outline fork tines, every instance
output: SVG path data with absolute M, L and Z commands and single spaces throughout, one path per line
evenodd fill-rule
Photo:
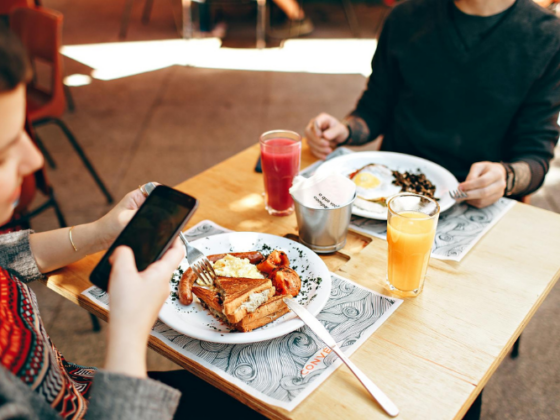
M 197 278 L 201 280 L 204 284 L 208 285 L 212 285 L 216 279 L 216 275 L 211 264 L 206 257 L 201 259 L 191 266 L 193 270 L 197 276 Z
M 467 193 L 458 188 L 458 189 L 450 191 L 449 193 L 452 199 L 457 200 L 455 199 L 460 199 L 467 198 Z

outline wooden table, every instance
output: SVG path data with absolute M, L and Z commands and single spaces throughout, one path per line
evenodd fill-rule
M 353 361 L 382 388 L 401 410 L 400 419 L 460 419 L 480 392 L 560 276 L 560 215 L 523 204 L 516 204 L 485 236 L 460 263 L 431 260 L 424 292 L 419 297 L 406 301 L 352 357 Z M 232 230 L 265 232 L 283 236 L 298 233 L 295 216 L 280 218 L 269 216 L 263 209 L 262 176 L 252 171 L 258 156 L 258 147 L 254 146 L 176 187 L 200 199 L 200 206 L 189 227 L 207 218 Z M 178 364 L 271 418 L 359 418 L 378 419 L 387 417 L 362 388 L 346 367 L 341 367 L 301 404 L 291 412 L 261 403 L 232 385 L 224 382 L 201 366 L 166 347 L 152 336 L 149 345 Z M 340 252 L 323 258 L 330 269 L 373 290 L 381 292 L 386 271 L 386 241 L 350 232 L 347 246 Z M 91 285 L 87 277 L 101 255 L 97 254 L 48 276 L 48 287 L 106 320 L 108 312 L 94 305 L 80 293 Z M 306 166 L 315 160 L 304 146 L 301 166 Z

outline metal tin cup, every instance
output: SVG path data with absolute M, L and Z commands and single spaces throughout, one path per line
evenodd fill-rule
M 313 208 L 305 206 L 292 196 L 295 205 L 295 209 L 299 230 L 299 234 L 300 242 L 314 251 L 318 253 L 329 253 L 337 251 L 343 248 L 346 243 L 346 238 L 352 212 L 352 206 L 356 196 L 356 195 L 347 203 L 339 207 L 333 208 Z

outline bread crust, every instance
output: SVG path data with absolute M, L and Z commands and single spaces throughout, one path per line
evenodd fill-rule
M 238 331 L 245 332 L 250 332 L 255 329 L 263 326 L 279 318 L 289 312 L 289 308 L 285 307 L 280 309 L 277 311 L 264 316 L 258 319 L 254 320 L 250 322 L 240 322 L 235 326 Z
M 240 331 L 247 332 L 267 324 L 273 321 L 283 315 L 289 312 L 289 307 L 283 302 L 283 296 L 274 296 L 264 303 L 253 313 L 249 314 L 236 324 L 236 328 Z
M 205 302 L 207 306 L 212 308 L 221 313 L 222 311 L 221 299 L 219 293 L 214 288 L 214 290 L 199 286 L 195 284 L 192 291 L 200 300 Z

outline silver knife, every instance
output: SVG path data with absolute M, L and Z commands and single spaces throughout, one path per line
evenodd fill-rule
M 283 300 L 292 311 L 320 338 L 328 347 L 332 349 L 347 366 L 378 403 L 390 416 L 394 417 L 399 414 L 399 410 L 395 404 L 344 354 L 334 339 L 323 325 L 301 305 L 291 298 L 284 298 Z

